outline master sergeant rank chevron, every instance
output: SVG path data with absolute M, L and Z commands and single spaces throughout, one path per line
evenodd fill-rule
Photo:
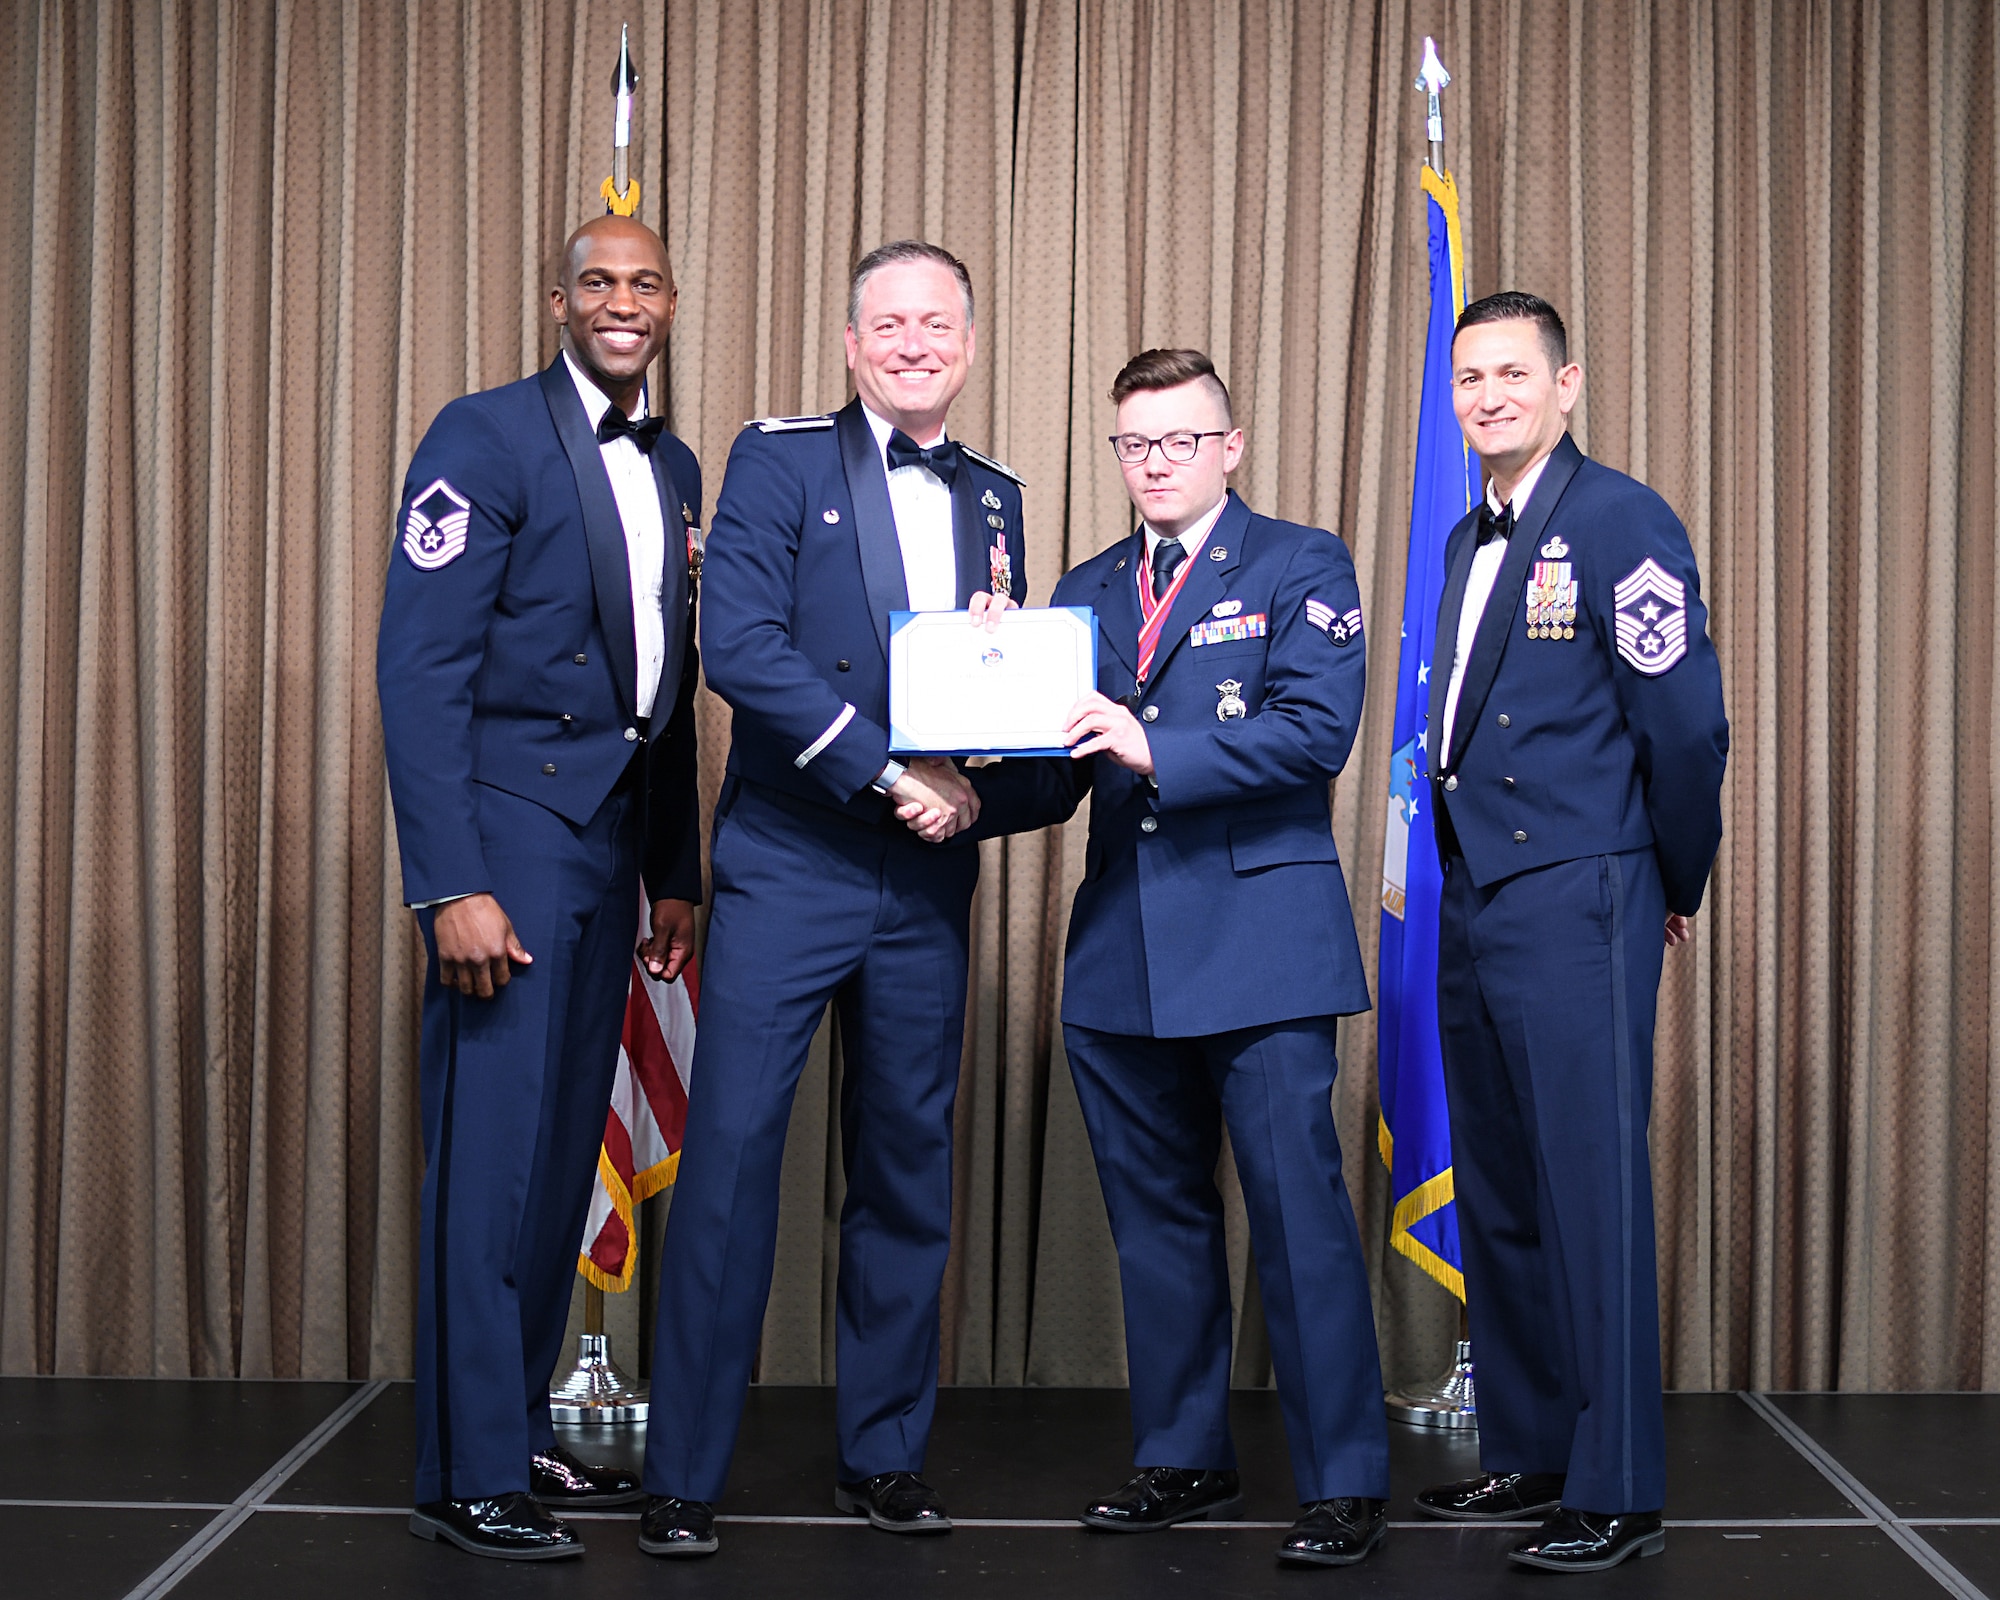
M 1619 653 L 1636 671 L 1649 676 L 1661 676 L 1684 657 L 1687 647 L 1685 586 L 1648 557 L 1614 587 L 1616 641 Z
M 405 522 L 403 547 L 412 565 L 425 572 L 439 569 L 461 554 L 466 545 L 471 503 L 440 477 L 412 500 Z

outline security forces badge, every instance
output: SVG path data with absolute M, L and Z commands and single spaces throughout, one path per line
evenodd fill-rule
M 1616 642 L 1619 654 L 1638 672 L 1652 677 L 1665 673 L 1687 653 L 1686 588 L 1648 556 L 1614 588 Z
M 466 545 L 471 503 L 441 477 L 412 499 L 404 524 L 402 546 L 412 565 L 425 572 L 442 568 L 462 553 Z

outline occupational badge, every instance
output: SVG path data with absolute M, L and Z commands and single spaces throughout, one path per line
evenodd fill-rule
M 404 524 L 403 547 L 412 565 L 423 571 L 434 571 L 448 564 L 463 552 L 466 545 L 471 503 L 441 477 L 412 499 Z
M 994 530 L 1004 530 L 1005 526 L 1004 518 L 996 513 L 989 513 L 986 518 L 987 525 Z
M 1219 700 L 1216 712 L 1219 720 L 1224 722 L 1247 717 L 1247 705 L 1240 695 L 1244 684 L 1230 677 L 1217 685 Z
M 1684 585 L 1648 557 L 1614 587 L 1615 631 L 1618 652 L 1636 671 L 1652 677 L 1665 673 L 1685 655 L 1687 647 L 1686 593 Z
M 1574 639 L 1579 585 L 1573 577 L 1573 565 L 1566 561 L 1546 560 L 1536 562 L 1532 568 L 1526 591 L 1527 636 L 1532 639 Z
M 1235 616 L 1241 613 L 1243 609 L 1243 601 L 1236 599 L 1226 599 L 1215 604 L 1211 610 L 1211 615 L 1216 618 L 1226 618 Z
M 1002 502 L 994 491 L 988 489 L 983 492 L 980 503 L 989 510 L 996 511 L 1001 510 Z
M 1569 548 L 1559 535 L 1553 535 L 1540 551 L 1541 556 L 1550 560 L 1562 560 L 1569 554 Z
M 989 550 L 990 592 L 995 598 L 1011 598 L 1012 579 L 1011 556 L 1003 540 L 996 540 Z

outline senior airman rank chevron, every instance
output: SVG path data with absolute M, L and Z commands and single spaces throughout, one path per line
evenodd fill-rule
M 403 546 L 412 565 L 423 571 L 437 570 L 453 560 L 465 549 L 471 503 L 440 477 L 412 500 L 405 524 Z
M 1685 586 L 1648 557 L 1614 587 L 1616 641 L 1619 654 L 1636 670 L 1651 677 L 1663 674 L 1685 656 L 1687 645 Z
M 1315 598 L 1305 600 L 1304 611 L 1308 624 L 1325 633 L 1333 644 L 1344 646 L 1359 638 L 1362 632 L 1362 615 L 1359 608 L 1351 608 L 1343 614 L 1337 614 L 1331 606 Z

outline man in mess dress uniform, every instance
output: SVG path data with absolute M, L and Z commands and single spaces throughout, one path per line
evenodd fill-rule
M 974 359 L 973 292 L 963 264 L 937 245 L 906 240 L 871 251 L 853 273 L 845 346 L 858 397 L 835 415 L 747 423 L 732 450 L 708 547 L 703 644 L 710 686 L 733 708 L 732 744 L 712 838 L 713 905 L 681 1169 L 664 1236 L 640 1548 L 658 1556 L 706 1555 L 717 1548 L 712 1505 L 724 1490 L 773 1274 L 783 1146 L 797 1084 L 822 1016 L 832 1003 L 842 1044 L 839 1116 L 845 1177 L 836 1302 L 836 1507 L 896 1534 L 946 1534 L 951 1521 L 922 1474 L 938 1380 L 941 1282 L 950 1240 L 952 1113 L 963 1048 L 970 906 L 979 860 L 968 842 L 942 843 L 972 821 L 976 802 L 951 762 L 891 758 L 888 731 L 888 623 L 892 610 L 951 611 L 1021 598 L 1020 482 L 1008 469 L 946 435 L 946 418 Z
M 1532 1568 L 1590 1572 L 1663 1550 L 1664 1450 L 1654 1226 L 1647 1140 L 1657 996 L 1665 948 L 1686 940 L 1719 844 L 1728 725 L 1693 552 L 1682 522 L 1653 490 L 1582 455 L 1566 429 L 1583 380 L 1555 308 L 1531 295 L 1505 292 L 1467 306 L 1454 333 L 1453 376 L 1456 414 L 1489 479 L 1485 501 L 1449 535 L 1438 627 L 1426 745 L 1442 865 L 1438 1005 L 1470 1326 L 1478 1367 L 1481 1476 L 1421 1492 L 1418 1510 L 1455 1521 L 1547 1519 L 1509 1558 Z
M 416 1358 L 417 1465 L 412 1532 L 494 1558 L 548 1559 L 581 1555 L 581 1540 L 551 1509 L 628 1503 L 641 1493 L 630 1473 L 588 1467 L 556 1444 L 547 1403 L 610 1096 L 643 896 L 651 910 L 642 953 L 656 976 L 677 976 L 691 947 L 700 876 L 693 698 L 697 679 L 692 572 L 702 482 L 693 453 L 645 411 L 645 372 L 664 347 L 677 300 L 664 246 L 650 228 L 607 216 L 583 225 L 567 244 L 551 301 L 561 352 L 538 376 L 450 402 L 427 430 L 408 471 L 388 573 L 378 648 L 378 687 L 406 901 L 417 909 L 427 952 L 420 1064 L 424 1155 Z

